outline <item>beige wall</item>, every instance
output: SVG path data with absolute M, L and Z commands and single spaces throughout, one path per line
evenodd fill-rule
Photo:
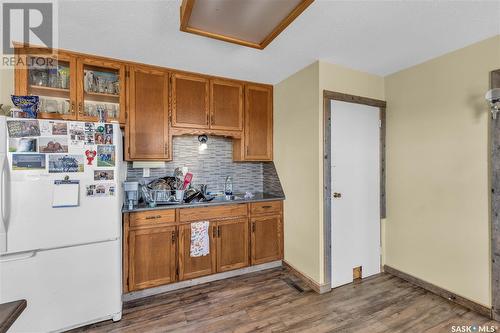
M 318 283 L 324 283 L 323 250 L 323 136 L 323 89 L 379 99 L 384 99 L 384 83 L 383 78 L 319 61 L 312 64 L 276 85 L 274 89 L 274 131 L 275 163 L 287 198 L 285 202 L 285 260 Z
M 488 180 L 488 117 L 484 94 L 489 88 L 489 72 L 500 67 L 500 36 L 498 36 L 386 77 L 387 118 L 387 220 L 385 226 L 385 257 L 386 264 L 484 305 L 491 306 L 490 287 L 489 185 Z
M 285 260 L 298 269 L 316 281 L 320 281 L 320 239 L 319 212 L 317 202 L 320 201 L 317 181 L 319 176 L 318 141 L 321 134 L 318 130 L 319 118 L 318 90 L 319 84 L 319 63 L 315 62 L 280 83 L 274 87 L 274 160 L 286 197 L 284 208 L 285 229 L 284 233 L 285 243 Z

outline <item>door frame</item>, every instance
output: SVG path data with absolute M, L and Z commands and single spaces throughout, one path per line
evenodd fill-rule
M 332 255 L 331 232 L 332 228 L 331 211 L 332 205 L 331 198 L 332 194 L 331 181 L 331 125 L 332 121 L 331 112 L 331 101 L 340 101 L 377 107 L 380 109 L 380 119 L 381 123 L 380 134 L 380 219 L 386 218 L 386 201 L 385 184 L 386 176 L 385 172 L 386 140 L 386 102 L 381 100 L 325 90 L 323 92 L 323 185 L 323 232 L 324 254 L 324 285 L 329 287 L 328 290 L 331 289 L 332 262 L 331 264 Z
M 499 120 L 494 120 L 490 119 L 490 135 L 489 139 L 490 143 L 490 166 L 491 188 L 490 209 L 491 227 L 490 225 L 491 235 L 491 283 L 492 307 L 491 312 L 493 320 L 500 321 L 500 286 L 499 284 L 500 278 L 500 206 L 498 203 L 500 200 L 500 172 L 499 168 L 500 164 L 500 131 Z M 500 88 L 500 69 L 490 72 L 490 88 Z

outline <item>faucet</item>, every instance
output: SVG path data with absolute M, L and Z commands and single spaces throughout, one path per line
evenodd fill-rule
M 208 185 L 206 184 L 201 184 L 199 185 L 200 189 L 200 192 L 204 195 L 208 194 L 207 193 Z

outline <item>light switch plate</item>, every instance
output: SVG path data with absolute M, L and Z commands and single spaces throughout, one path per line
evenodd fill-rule
M 150 168 L 143 168 L 143 177 L 146 178 L 150 177 Z

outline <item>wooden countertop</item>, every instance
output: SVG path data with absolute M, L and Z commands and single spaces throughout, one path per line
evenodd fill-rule
M 0 333 L 5 333 L 11 326 L 15 321 L 21 314 L 27 306 L 27 300 L 21 300 L 0 304 Z

